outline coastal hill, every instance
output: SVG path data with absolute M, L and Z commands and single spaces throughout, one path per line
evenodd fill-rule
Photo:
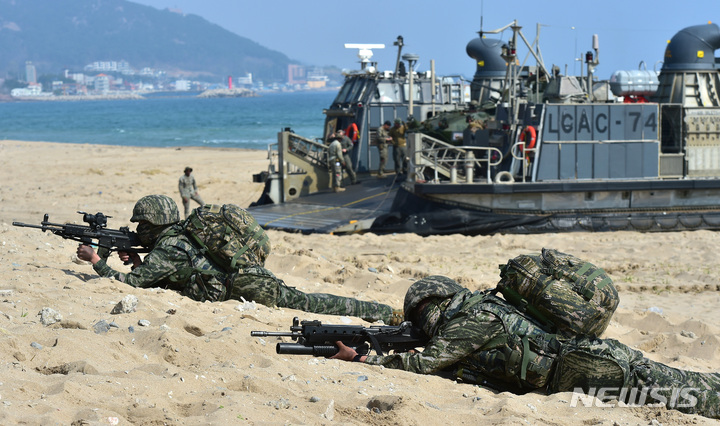
M 249 39 L 235 34 L 198 16 L 170 10 L 161 10 L 124 0 L 0 0 L 0 78 L 25 78 L 25 61 L 32 61 L 39 74 L 59 74 L 65 69 L 81 72 L 85 65 L 98 61 L 127 61 L 134 69 L 149 68 L 164 70 L 188 78 L 216 79 L 252 73 L 254 78 L 268 82 L 285 81 L 287 76 L 287 65 L 294 62 L 282 53 L 268 49 Z

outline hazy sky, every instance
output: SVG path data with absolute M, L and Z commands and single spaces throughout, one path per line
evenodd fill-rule
M 540 23 L 540 47 L 546 66 L 558 65 L 564 73 L 566 64 L 570 73 L 580 73 L 580 67 L 574 59 L 591 49 L 592 34 L 598 34 L 600 51 L 596 76 L 607 79 L 614 71 L 637 69 L 643 60 L 649 70 L 659 66 L 667 41 L 680 30 L 686 27 L 720 20 L 719 0 L 693 0 L 670 2 L 635 0 L 609 0 L 601 1 L 569 0 L 537 1 L 502 0 L 446 0 L 438 1 L 416 0 L 366 0 L 353 2 L 338 0 L 255 0 L 130 0 L 160 9 L 177 8 L 188 14 L 195 14 L 232 32 L 250 39 L 308 65 L 329 65 L 353 69 L 358 67 L 357 50 L 344 49 L 344 43 L 377 43 L 386 45 L 385 50 L 375 50 L 374 60 L 378 61 L 381 70 L 394 68 L 397 51 L 393 44 L 398 35 L 402 35 L 406 43 L 402 53 L 414 53 L 420 56 L 418 70 L 429 70 L 431 60 L 435 61 L 437 72 L 441 74 L 461 74 L 471 78 L 475 71 L 475 62 L 464 53 L 467 43 L 477 36 L 482 24 L 484 31 L 497 29 L 517 20 L 526 38 L 532 43 Z M 494 38 L 510 39 L 512 32 L 508 30 L 500 35 L 487 35 Z M 523 47 L 520 51 L 522 61 L 527 50 Z

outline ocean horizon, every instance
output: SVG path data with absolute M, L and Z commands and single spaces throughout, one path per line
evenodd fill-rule
M 256 97 L 224 98 L 199 98 L 190 96 L 166 97 L 150 97 L 138 100 L 46 101 L 32 101 L 0 103 L 0 139 L 13 140 L 151 147 L 212 147 L 257 149 L 266 150 L 268 145 L 277 141 L 277 133 L 289 127 L 296 133 L 310 139 L 322 137 L 324 122 L 323 109 L 328 108 L 336 95 L 335 91 L 309 92 L 264 93 Z

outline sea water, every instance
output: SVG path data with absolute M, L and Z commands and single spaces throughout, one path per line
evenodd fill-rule
M 276 142 L 278 132 L 290 127 L 297 134 L 311 139 L 322 137 L 324 121 L 323 109 L 329 107 L 337 92 L 331 91 L 317 92 L 266 93 L 256 97 L 236 98 L 199 98 L 191 96 L 155 97 L 138 100 L 67 101 L 34 101 L 0 103 L 0 139 L 55 142 L 160 147 L 182 147 L 187 146 L 267 149 L 268 144 Z

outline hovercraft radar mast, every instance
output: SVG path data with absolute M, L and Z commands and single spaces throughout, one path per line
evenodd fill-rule
M 368 64 L 370 64 L 370 69 L 367 71 L 374 72 L 378 62 L 370 62 L 370 58 L 374 55 L 371 49 L 384 49 L 386 45 L 382 44 L 344 44 L 344 48 L 354 48 L 358 49 L 358 57 L 360 60 L 361 70 L 365 70 Z

